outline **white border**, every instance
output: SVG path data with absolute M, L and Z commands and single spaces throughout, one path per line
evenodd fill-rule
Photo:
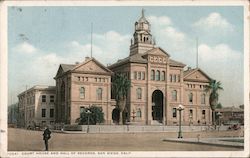
M 8 38 L 7 34 L 8 30 L 7 25 L 7 7 L 15 5 L 16 6 L 84 6 L 244 6 L 244 97 L 245 113 L 244 117 L 245 121 L 245 131 L 244 129 L 245 138 L 244 151 L 214 151 L 210 152 L 200 151 L 181 151 L 152 152 L 154 151 L 146 152 L 131 152 L 127 155 L 123 155 L 121 154 L 112 156 L 110 155 L 104 155 L 92 154 L 80 155 L 71 153 L 70 157 L 138 157 L 171 157 L 175 156 L 180 157 L 225 157 L 249 157 L 249 89 L 249 49 L 249 36 L 250 38 L 249 30 L 249 23 L 250 19 L 249 12 L 250 8 L 248 0 L 222 0 L 218 1 L 214 0 L 207 1 L 209 0 L 193 0 L 159 1 L 160 0 L 154 1 L 149 0 L 147 1 L 5 1 L 0 3 L 0 22 L 1 26 L 0 35 L 0 77 L 0 113 L 1 111 L 0 120 L 0 126 L 1 130 L 0 137 L 0 156 L 23 157 L 52 157 L 51 152 L 40 154 L 36 154 L 42 152 L 28 152 L 33 154 L 27 155 L 22 155 L 26 152 L 7 152 L 7 96 L 8 92 L 7 87 L 8 83 L 7 82 L 7 65 L 7 44 Z M 52 156 L 55 157 L 64 157 L 69 155 L 60 154 L 58 151 L 59 154 Z M 12 156 L 12 153 L 17 154 Z M 75 150 L 74 153 L 78 153 Z

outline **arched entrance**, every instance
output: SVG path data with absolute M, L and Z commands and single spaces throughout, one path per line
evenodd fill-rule
M 160 123 L 164 122 L 163 121 L 163 93 L 159 90 L 155 90 L 152 95 L 152 119 L 158 121 Z

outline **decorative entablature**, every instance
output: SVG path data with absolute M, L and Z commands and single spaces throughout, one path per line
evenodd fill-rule
M 145 58 L 149 61 L 148 62 L 152 63 L 161 64 L 162 64 L 166 65 L 168 62 L 170 56 L 169 55 L 169 54 L 162 49 L 158 47 L 156 48 L 154 48 L 146 52 L 141 56 Z

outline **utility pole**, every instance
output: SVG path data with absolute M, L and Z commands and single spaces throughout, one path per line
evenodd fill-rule
M 93 23 L 91 23 L 91 59 L 92 57 L 92 46 L 93 36 L 92 38 L 93 34 L 92 36 L 93 32 Z
M 198 37 L 196 37 L 196 54 L 197 52 L 196 57 L 196 68 L 200 67 L 199 66 L 199 57 L 198 44 Z

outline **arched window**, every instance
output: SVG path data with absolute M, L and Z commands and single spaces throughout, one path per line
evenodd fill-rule
M 79 95 L 80 93 L 80 98 L 84 99 L 85 97 L 85 88 L 83 87 L 81 87 L 79 91 L 80 91 Z
M 141 109 L 139 108 L 136 113 L 136 117 L 139 117 L 140 119 L 141 115 Z
M 172 101 L 177 101 L 177 92 L 178 91 L 174 90 L 172 92 Z
M 155 77 L 157 81 L 160 81 L 160 71 L 158 69 L 156 72 L 156 77 Z
M 205 104 L 205 94 L 202 94 L 201 97 L 201 104 Z
M 102 88 L 98 88 L 97 91 L 97 100 L 102 100 Z
M 153 70 L 151 70 L 151 80 L 155 80 L 155 71 Z
M 192 103 L 193 101 L 193 94 L 191 93 L 189 93 L 189 102 Z
M 142 89 L 141 88 L 137 88 L 137 99 L 142 99 Z
M 165 71 L 162 71 L 161 78 L 162 81 L 166 80 L 165 79 Z
M 61 101 L 65 101 L 65 86 L 64 82 L 62 82 L 61 89 Z

